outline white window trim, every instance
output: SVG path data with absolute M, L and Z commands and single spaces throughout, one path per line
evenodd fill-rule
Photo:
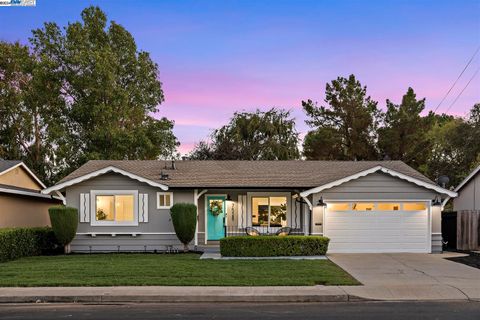
M 158 192 L 156 193 L 157 209 L 170 209 L 173 205 L 173 192 Z M 169 195 L 170 197 L 170 206 L 162 206 L 160 205 L 159 196 L 166 196 L 164 195 Z
M 251 227 L 252 225 L 252 197 L 274 197 L 283 196 L 287 198 L 287 213 L 286 215 L 287 219 L 287 226 L 290 226 L 291 218 L 292 200 L 292 194 L 289 192 L 247 192 L 247 225 Z M 267 227 L 270 229 L 275 230 L 281 227 Z M 270 220 L 269 223 L 270 226 Z
M 138 221 L 138 190 L 91 190 L 90 193 L 91 210 L 90 211 L 90 225 L 93 226 L 138 226 L 139 222 Z M 111 195 L 134 195 L 134 221 L 121 222 L 113 221 L 96 221 L 96 195 L 104 195 L 108 196 Z

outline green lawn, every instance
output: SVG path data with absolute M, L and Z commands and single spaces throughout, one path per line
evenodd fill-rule
M 95 286 L 146 285 L 185 286 L 189 285 L 202 286 L 241 286 L 314 285 L 318 284 L 333 285 L 354 285 L 358 283 L 354 278 L 333 263 L 327 260 L 199 260 L 198 254 L 79 254 L 73 255 L 28 257 L 0 264 L 0 286 Z

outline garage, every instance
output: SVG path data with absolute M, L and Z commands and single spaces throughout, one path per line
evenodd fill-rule
M 366 253 L 405 252 L 411 252 L 426 253 L 431 252 L 431 248 L 429 236 L 430 232 L 429 206 L 429 202 L 328 202 L 325 208 L 324 217 L 324 235 L 330 238 L 329 252 L 333 253 L 350 252 Z

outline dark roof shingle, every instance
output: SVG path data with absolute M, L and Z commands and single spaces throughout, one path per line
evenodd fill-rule
M 171 170 L 171 161 L 147 160 L 129 160 L 125 161 L 103 160 L 92 160 L 62 179 L 59 183 L 65 182 L 107 167 L 112 166 L 158 183 L 164 184 L 170 187 L 177 188 L 208 187 L 212 188 L 233 187 L 267 187 L 310 188 L 320 186 L 355 174 L 379 165 L 385 168 L 393 170 L 428 183 L 434 184 L 433 182 L 417 171 L 400 161 L 304 161 L 300 160 L 284 161 L 176 161 L 176 170 Z M 161 180 L 161 171 L 168 174 L 168 180 Z
M 22 162 L 23 161 L 17 160 L 6 160 L 0 159 L 0 173 Z

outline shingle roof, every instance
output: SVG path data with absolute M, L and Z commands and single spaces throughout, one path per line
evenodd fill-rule
M 23 161 L 17 160 L 6 160 L 0 159 L 0 173 L 1 173 L 6 170 L 22 162 Z
M 172 170 L 170 161 L 147 160 L 143 161 L 138 160 L 126 161 L 94 160 L 87 163 L 57 183 L 62 183 L 110 166 L 123 170 L 149 180 L 175 188 L 207 187 L 211 188 L 236 187 L 267 187 L 311 188 L 326 184 L 378 166 L 393 170 L 433 185 L 433 182 L 401 161 L 304 161 L 300 160 L 286 161 L 176 161 L 176 170 Z M 169 175 L 167 180 L 161 180 L 161 171 Z

